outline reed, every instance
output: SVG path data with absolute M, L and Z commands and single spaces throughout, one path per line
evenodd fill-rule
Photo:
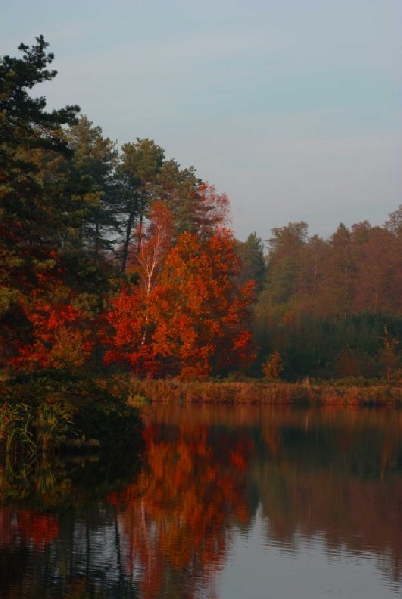
M 276 381 L 272 382 L 249 381 L 245 382 L 221 381 L 199 381 L 185 382 L 175 379 L 159 380 L 146 380 L 132 379 L 129 386 L 129 401 L 133 404 L 156 402 L 227 404 L 307 405 L 377 406 L 388 405 L 402 405 L 402 385 L 390 386 L 381 382 L 369 385 L 348 385 L 323 382 L 311 382 L 307 379 L 301 382 L 293 383 Z

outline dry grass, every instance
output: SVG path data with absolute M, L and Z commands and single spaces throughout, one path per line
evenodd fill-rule
M 297 405 L 328 405 L 357 406 L 370 405 L 374 406 L 387 405 L 402 405 L 402 386 L 375 385 L 369 386 L 344 386 L 325 383 L 312 384 L 308 381 L 299 383 L 269 382 L 184 382 L 177 380 L 139 380 L 133 379 L 130 384 L 130 399 L 132 403 L 150 402 L 181 403 L 238 404 Z

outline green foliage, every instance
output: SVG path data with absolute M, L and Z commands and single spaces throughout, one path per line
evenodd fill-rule
M 88 438 L 95 438 L 100 440 L 102 451 L 109 451 L 140 452 L 142 448 L 141 436 L 142 428 L 142 422 L 138 410 L 134 407 L 127 404 L 103 392 L 103 397 L 97 395 L 82 405 L 75 418 L 75 423 L 77 430 Z
M 326 318 L 309 314 L 301 314 L 296 318 L 282 319 L 273 317 L 264 322 L 258 314 L 255 323 L 255 337 L 261 349 L 259 358 L 261 365 L 269 354 L 278 351 L 282 358 L 284 368 L 282 377 L 288 380 L 299 380 L 307 376 L 318 378 L 366 377 L 370 378 L 387 376 L 383 332 L 385 326 L 394 340 L 402 339 L 402 320 L 382 314 L 361 313 L 351 315 L 344 319 Z M 390 370 L 397 375 L 399 360 L 399 344 L 394 344 L 392 352 L 388 351 Z M 393 351 L 394 358 L 390 359 Z
M 261 291 L 266 268 L 264 253 L 264 248 L 262 240 L 254 233 L 250 234 L 245 242 L 238 242 L 236 252 L 240 260 L 241 266 L 241 270 L 239 276 L 240 285 L 251 280 L 255 281 L 257 291 Z
M 120 225 L 123 236 L 120 254 L 121 260 L 121 271 L 125 273 L 129 252 L 129 248 L 135 227 L 139 226 L 141 235 L 141 227 L 151 202 L 155 195 L 157 176 L 162 166 L 165 151 L 151 140 L 137 138 L 137 143 L 127 143 L 122 146 L 121 158 L 116 170 L 116 184 L 119 197 L 119 213 Z
M 52 80 L 58 72 L 48 68 L 53 61 L 54 55 L 45 51 L 49 44 L 45 41 L 42 34 L 36 40 L 36 44 L 31 47 L 21 43 L 18 49 L 22 52 L 23 58 L 15 58 L 7 55 L 3 56 L 0 66 L 0 106 L 2 141 L 17 143 L 16 133 L 25 138 L 28 137 L 34 144 L 43 147 L 60 147 L 60 140 L 52 138 L 52 136 L 41 136 L 37 127 L 44 127 L 49 131 L 55 131 L 60 125 L 73 121 L 79 109 L 77 106 L 67 106 L 63 109 L 46 112 L 46 101 L 45 97 L 31 98 L 29 92 L 35 85 Z M 66 145 L 61 143 L 62 148 Z
M 99 439 L 101 451 L 113 451 L 140 452 L 142 448 L 142 423 L 138 410 L 127 404 L 127 397 L 121 394 L 123 388 L 109 390 L 105 383 L 99 384 L 92 378 L 86 375 L 67 371 L 56 370 L 54 371 L 39 371 L 27 374 L 21 373 L 3 383 L 3 403 L 0 415 L 0 447 L 3 452 L 33 453 L 67 447 L 69 440 L 77 439 L 82 440 Z
M 354 225 L 349 229 L 342 223 L 327 241 L 315 236 L 308 238 L 306 223 L 292 223 L 280 229 L 273 229 L 273 236 L 270 241 L 265 280 L 255 306 L 253 328 L 256 341 L 260 347 L 259 362 L 275 350 L 280 352 L 285 366 L 283 376 L 289 380 L 301 378 L 305 376 L 324 377 L 366 376 L 371 377 L 398 375 L 399 346 L 394 348 L 381 346 L 382 333 L 385 325 L 398 343 L 402 338 L 402 326 L 400 316 L 402 241 L 399 209 L 392 214 L 384 227 L 373 227 L 366 221 Z
M 104 138 L 100 127 L 95 127 L 87 117 L 82 116 L 64 132 L 70 149 L 74 151 L 70 163 L 70 175 L 76 182 L 77 188 L 81 188 L 82 192 L 81 200 L 78 197 L 79 217 L 76 229 L 67 236 L 65 242 L 73 247 L 78 245 L 93 252 L 97 255 L 103 250 L 111 250 L 116 239 L 116 232 L 117 224 L 115 203 L 117 199 L 113 182 L 114 172 L 118 159 L 118 153 L 114 143 L 108 138 Z
M 33 420 L 30 407 L 25 403 L 13 405 L 5 403 L 1 406 L 0 413 L 0 448 L 7 453 L 15 452 L 18 449 L 25 453 L 30 453 L 34 450 L 35 442 L 33 432 Z
M 139 282 L 138 257 L 152 234 L 152 208 L 159 200 L 169 207 L 173 221 L 168 234 L 173 248 L 184 231 L 204 240 L 226 221 L 228 200 L 196 176 L 195 167 L 181 168 L 177 161 L 165 159 L 165 151 L 151 139 L 141 138 L 120 148 L 85 116 L 78 117 L 80 107 L 72 105 L 48 112 L 45 97 L 32 94 L 37 85 L 52 81 L 58 72 L 50 68 L 54 59 L 42 34 L 31 47 L 21 43 L 19 57 L 2 56 L 0 65 L 0 365 L 20 366 L 32 353 L 31 367 L 67 362 L 57 358 L 57 351 L 76 365 L 83 362 L 100 370 L 108 336 L 105 312 L 113 296 L 126 281 Z M 253 232 L 245 242 L 237 242 L 236 253 L 243 267 L 235 277 L 238 285 L 250 280 L 256 281 L 253 330 L 258 352 L 257 362 L 248 373 L 260 376 L 267 355 L 281 354 L 283 379 L 292 380 L 307 377 L 385 377 L 389 383 L 400 378 L 400 342 L 402 338 L 400 299 L 402 292 L 402 206 L 398 206 L 383 227 L 371 227 L 367 220 L 348 228 L 342 223 L 327 240 L 308 236 L 308 224 L 300 220 L 272 230 L 266 258 L 262 240 Z M 26 391 L 43 418 L 30 425 L 35 432 L 35 444 L 46 446 L 54 428 L 65 426 L 71 415 L 49 411 L 49 399 L 39 407 L 36 394 L 43 382 L 31 380 Z M 21 415 L 12 412 L 18 403 L 10 404 L 8 416 L 15 425 L 15 442 L 29 447 L 29 440 L 22 442 Z M 59 395 L 69 390 L 69 383 L 63 380 L 63 392 L 49 385 L 57 406 L 64 404 Z M 96 419 L 103 420 L 102 406 L 94 407 Z M 119 405 L 108 416 L 118 420 Z M 68 315 L 69 308 L 76 310 L 74 323 Z M 85 392 L 85 384 L 81 379 L 79 393 Z
M 52 276 L 55 266 L 55 249 L 59 245 L 63 229 L 73 208 L 62 164 L 70 155 L 60 127 L 74 121 L 79 110 L 77 106 L 69 106 L 59 110 L 47 111 L 45 97 L 32 98 L 30 94 L 32 88 L 55 77 L 56 71 L 48 69 L 53 60 L 53 54 L 47 52 L 47 44 L 41 35 L 31 48 L 21 43 L 22 58 L 3 56 L 0 62 L 0 251 L 2 258 L 0 265 L 0 278 L 3 288 L 0 299 L 2 317 L 0 343 L 6 358 L 15 345 L 25 340 L 26 329 L 24 316 L 15 318 L 21 311 L 21 304 L 41 283 L 43 277 Z M 4 356 L 0 350 L 0 360 Z

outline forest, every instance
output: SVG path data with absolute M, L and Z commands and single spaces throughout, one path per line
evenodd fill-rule
M 32 46 L 20 44 L 18 57 L 2 56 L 0 67 L 0 367 L 3 372 L 37 372 L 42 369 L 95 372 L 105 375 L 128 371 L 138 378 L 179 378 L 183 380 L 232 377 L 295 380 L 310 378 L 380 378 L 392 382 L 401 378 L 402 298 L 402 205 L 389 215 L 383 226 L 371 226 L 367 220 L 348 228 L 342 223 L 328 239 L 309 235 L 307 222 L 295 222 L 267 231 L 267 241 L 251 233 L 246 241 L 238 241 L 230 227 L 230 202 L 226 194 L 217 192 L 213 185 L 199 178 L 194 166 L 183 167 L 152 139 L 142 138 L 120 145 L 108 137 L 73 105 L 48 112 L 45 97 L 31 95 L 32 88 L 57 76 L 51 67 L 54 57 L 42 35 Z

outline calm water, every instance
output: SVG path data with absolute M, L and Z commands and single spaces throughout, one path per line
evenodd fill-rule
M 80 598 L 99 597 L 254 599 L 294 599 L 336 598 L 392 599 L 402 597 L 402 413 L 394 411 L 280 410 L 247 406 L 236 407 L 202 406 L 183 407 L 153 406 L 144 411 L 148 449 L 142 464 L 126 464 L 121 456 L 112 464 L 86 460 L 45 462 L 35 469 L 28 464 L 18 468 L 6 463 L 0 473 L 0 598 Z

